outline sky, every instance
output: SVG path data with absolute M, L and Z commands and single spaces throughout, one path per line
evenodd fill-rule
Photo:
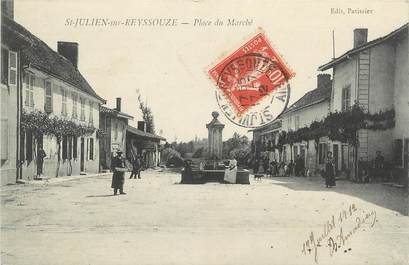
M 335 57 L 340 55 L 353 47 L 353 28 L 368 28 L 368 41 L 380 37 L 408 22 L 408 1 L 300 1 L 234 1 L 176 0 L 172 1 L 94 0 L 15 0 L 15 20 L 56 50 L 58 41 L 71 41 L 79 43 L 79 69 L 97 93 L 105 99 L 109 107 L 115 107 L 115 97 L 122 97 L 122 110 L 134 116 L 133 126 L 142 117 L 137 102 L 137 90 L 154 113 L 156 132 L 161 134 L 169 141 L 188 141 L 198 137 L 207 137 L 206 123 L 211 121 L 211 111 L 220 111 L 215 96 L 215 86 L 205 72 L 222 58 L 239 47 L 256 33 L 258 28 L 262 28 L 274 48 L 296 74 L 292 82 L 290 105 L 307 92 L 316 88 L 317 67 L 332 59 L 332 30 L 335 37 Z M 144 18 L 164 18 L 177 19 L 179 25 L 174 27 L 130 26 L 105 27 L 97 26 L 67 26 L 67 19 L 74 21 L 78 18 L 103 18 L 111 21 Z M 218 119 L 226 125 L 222 135 L 225 140 L 236 132 L 250 136 L 248 130 L 233 124 L 221 114 Z M 225 22 L 223 26 L 194 26 L 195 18 L 213 22 L 217 19 Z M 246 20 L 253 21 L 249 26 L 226 26 L 227 19 Z M 371 14 L 348 14 L 348 8 L 372 10 Z M 339 9 L 344 10 L 344 14 L 334 14 Z

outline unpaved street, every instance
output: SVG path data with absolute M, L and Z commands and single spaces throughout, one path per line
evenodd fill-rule
M 251 185 L 229 185 L 213 183 L 202 185 L 181 185 L 176 183 L 181 179 L 177 173 L 150 171 L 142 173 L 142 180 L 126 179 L 125 190 L 127 195 L 111 196 L 110 175 L 71 181 L 50 185 L 17 185 L 2 187 L 1 202 L 2 207 L 1 256 L 3 265 L 38 264 L 179 264 L 235 264 L 315 264 L 315 259 L 321 264 L 376 265 L 407 264 L 409 244 L 408 217 L 404 215 L 408 203 L 407 194 L 403 190 L 378 184 L 353 184 L 346 181 L 339 181 L 335 189 L 325 189 L 322 183 L 301 178 L 277 178 L 252 181 Z M 342 227 L 343 243 L 334 252 L 334 245 L 328 246 L 330 239 L 339 236 Z M 310 237 L 312 231 L 315 243 L 322 234 L 322 243 L 318 247 L 303 245 Z M 328 233 L 323 236 L 324 226 L 327 222 L 331 225 L 326 228 Z M 355 231 L 351 235 L 347 237 L 348 231 Z

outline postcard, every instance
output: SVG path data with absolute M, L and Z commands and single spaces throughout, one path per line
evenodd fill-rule
M 409 213 L 409 147 L 408 0 L 342 1 L 294 0 L 290 1 L 140 0 L 87 0 L 77 1 L 49 0 L 1 0 L 1 102 L 0 123 L 1 263 L 5 265 L 59 264 L 218 265 L 291 265 L 320 264 L 343 265 L 401 265 L 409 263 Z

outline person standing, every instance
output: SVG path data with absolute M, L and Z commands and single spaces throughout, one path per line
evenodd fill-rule
M 125 162 L 122 156 L 122 152 L 123 151 L 119 150 L 117 152 L 117 156 L 113 157 L 111 164 L 111 168 L 113 172 L 111 188 L 115 189 L 114 190 L 114 195 L 117 195 L 118 189 L 120 193 L 121 194 L 126 194 L 123 190 L 124 183 L 125 181 L 124 177 L 125 171 Z
M 43 167 L 44 159 L 46 156 L 46 154 L 42 147 L 39 147 L 37 154 L 37 172 L 36 179 L 39 179 L 41 176 L 43 172 Z
M 334 162 L 331 151 L 328 151 L 327 156 L 327 160 L 325 166 L 325 183 L 327 188 L 332 188 L 330 187 L 336 186 L 335 179 L 335 167 Z
M 376 156 L 374 160 L 373 166 L 374 172 L 374 176 L 375 182 L 379 182 L 380 180 L 384 178 L 384 166 L 385 162 L 384 158 L 381 154 L 381 151 L 377 150 L 379 151 L 376 151 Z
M 138 177 L 139 180 L 140 178 L 141 161 L 138 155 L 133 159 L 132 164 L 132 171 L 130 177 L 130 179 Z

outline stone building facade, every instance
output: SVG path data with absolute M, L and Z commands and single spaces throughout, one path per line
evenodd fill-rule
M 58 42 L 58 52 L 54 51 L 46 44 L 12 19 L 2 16 L 2 26 L 9 28 L 23 38 L 28 39 L 32 43 L 21 51 L 19 64 L 20 86 L 17 90 L 20 96 L 17 100 L 18 117 L 28 113 L 43 113 L 50 119 L 57 118 L 63 121 L 69 121 L 73 123 L 95 129 L 99 127 L 99 107 L 106 101 L 97 95 L 78 69 L 78 44 L 70 42 Z M 43 176 L 49 177 L 91 173 L 99 172 L 99 146 L 95 131 L 90 135 L 77 137 L 63 134 L 59 145 L 56 137 L 51 134 L 35 134 L 30 129 L 20 130 L 21 119 L 15 125 L 19 127 L 16 148 L 7 150 L 10 155 L 16 154 L 17 179 L 33 179 L 37 174 L 38 169 L 37 156 L 41 147 L 46 154 L 42 168 Z
M 126 153 L 126 132 L 129 120 L 133 120 L 132 116 L 121 111 L 121 98 L 116 98 L 116 108 L 112 109 L 101 105 L 100 114 L 100 128 L 104 134 L 99 140 L 100 146 L 100 166 L 101 170 L 105 170 L 110 169 L 111 165 L 111 159 L 115 154 L 118 149 Z
M 333 91 L 331 97 L 331 111 L 346 111 L 352 104 L 356 103 L 368 113 L 373 114 L 394 109 L 395 113 L 395 127 L 385 130 L 376 130 L 362 129 L 358 132 L 359 144 L 355 159 L 370 162 L 375 158 L 376 152 L 380 151 L 387 161 L 400 169 L 400 174 L 406 177 L 408 173 L 408 151 L 409 125 L 408 83 L 408 23 L 384 36 L 371 41 L 367 43 L 367 29 L 354 29 L 354 47 L 339 57 L 319 67 L 319 71 L 333 70 Z

